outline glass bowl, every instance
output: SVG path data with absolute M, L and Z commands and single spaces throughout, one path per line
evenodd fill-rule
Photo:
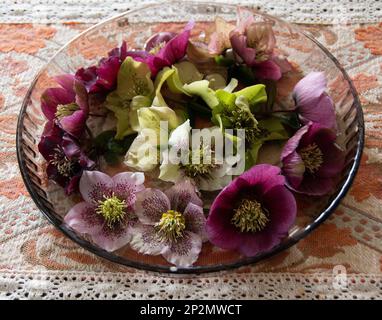
M 92 243 L 85 237 L 75 232 L 63 224 L 63 218 L 73 203 L 71 199 L 65 196 L 62 189 L 47 179 L 45 172 L 45 161 L 38 152 L 37 145 L 46 120 L 40 108 L 40 96 L 45 89 L 53 85 L 52 76 L 64 73 L 73 73 L 80 67 L 93 65 L 110 50 L 125 40 L 130 48 L 142 48 L 146 39 L 156 32 L 166 30 L 180 31 L 187 20 L 194 19 L 197 23 L 192 37 L 205 37 L 217 15 L 228 21 L 236 20 L 237 6 L 222 4 L 211 4 L 196 2 L 186 2 L 181 5 L 177 2 L 169 2 L 142 7 L 125 13 L 100 23 L 85 31 L 61 48 L 39 73 L 31 85 L 25 98 L 19 115 L 17 131 L 17 145 L 18 161 L 25 184 L 35 203 L 49 221 L 71 239 L 86 249 L 113 262 L 141 269 L 180 273 L 197 273 L 224 270 L 254 263 L 269 257 L 290 247 L 310 233 L 334 211 L 350 187 L 360 163 L 364 139 L 364 126 L 362 110 L 355 90 L 348 76 L 337 60 L 319 43 L 312 37 L 295 26 L 270 16 L 254 11 L 255 19 L 262 21 L 269 21 L 273 23 L 278 47 L 305 74 L 311 71 L 324 71 L 328 80 L 328 92 L 335 103 L 339 133 L 337 142 L 346 152 L 346 163 L 335 192 L 329 196 L 317 198 L 313 202 L 298 196 L 298 212 L 296 222 L 285 239 L 270 251 L 250 258 L 241 257 L 237 252 L 225 251 L 214 247 L 210 244 L 205 244 L 197 262 L 190 268 L 176 268 L 167 263 L 161 256 L 147 256 L 139 254 L 126 247 L 112 253 L 106 252 Z M 293 83 L 292 78 L 284 80 Z M 284 99 L 291 99 L 290 94 Z

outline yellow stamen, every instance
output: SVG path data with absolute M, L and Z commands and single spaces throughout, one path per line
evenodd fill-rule
M 111 228 L 117 223 L 123 220 L 123 219 L 125 215 L 125 201 L 118 198 L 113 194 L 111 197 L 108 197 L 104 196 L 104 200 L 97 202 L 99 203 L 98 207 L 95 211 L 99 214 L 104 218 L 106 223 L 109 228 Z
M 243 199 L 238 208 L 234 210 L 234 214 L 231 221 L 236 227 L 240 229 L 241 232 L 257 232 L 263 230 L 269 221 L 268 215 L 267 211 L 263 208 L 259 202 L 254 200 Z
M 306 147 L 302 149 L 299 153 L 303 161 L 306 168 L 312 173 L 316 172 L 321 166 L 323 162 L 323 156 L 322 152 L 319 148 L 316 143 L 311 143 L 313 144 L 310 144 Z
M 75 103 L 69 103 L 71 104 L 62 105 L 58 105 L 57 108 L 55 115 L 58 118 L 60 118 L 71 115 L 76 111 L 79 110 L 79 106 Z
M 162 241 L 174 241 L 176 242 L 179 238 L 183 237 L 183 232 L 185 228 L 185 220 L 184 216 L 180 213 L 176 211 L 172 210 L 168 210 L 167 212 L 163 213 L 159 223 L 155 224 L 155 228 Z

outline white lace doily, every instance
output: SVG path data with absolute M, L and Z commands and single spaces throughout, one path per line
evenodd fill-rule
M 126 276 L 126 273 L 109 273 L 106 277 L 99 273 L 81 272 L 51 272 L 47 273 L 28 273 L 28 275 L 13 272 L 0 274 L 0 299 L 156 299 L 229 299 L 233 297 L 238 299 L 381 299 L 382 276 L 377 276 L 357 274 L 356 276 L 348 275 L 345 281 L 336 281 L 333 276 L 320 273 L 316 275 L 276 273 L 233 274 L 222 277 L 216 274 L 207 278 L 200 276 L 182 276 L 182 281 L 174 281 L 178 277 L 172 276 L 154 276 L 144 273 L 135 273 L 133 277 Z
M 69 21 L 92 23 L 96 23 L 103 19 L 134 8 L 141 5 L 160 2 L 151 0 L 33 0 L 0 0 L 0 22 L 32 22 L 47 23 Z M 275 0 L 230 0 L 229 2 L 233 4 L 251 5 L 266 13 L 280 17 L 289 21 L 300 23 L 326 23 L 330 24 L 340 22 L 356 23 L 377 22 L 382 20 L 382 0 L 335 0 L 331 1 L 325 0 L 291 0 L 287 1 Z M 209 2 L 220 2 L 215 0 L 208 1 Z

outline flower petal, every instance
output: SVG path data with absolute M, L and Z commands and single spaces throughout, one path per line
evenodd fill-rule
M 77 110 L 72 114 L 68 116 L 66 116 L 59 120 L 59 122 L 63 130 L 76 137 L 80 137 L 83 132 L 84 132 L 86 120 L 87 117 L 83 110 Z
M 256 63 L 254 70 L 255 76 L 262 79 L 268 79 L 276 81 L 280 79 L 282 75 L 281 69 L 278 64 L 273 61 L 269 59 L 269 60 L 264 61 L 259 63 Z
M 136 199 L 136 193 L 144 189 L 143 183 L 145 178 L 143 173 L 139 172 L 123 172 L 116 175 L 112 177 L 113 183 L 113 191 L 116 196 L 120 199 L 124 199 L 128 208 L 132 209 L 135 203 Z
M 171 209 L 170 201 L 167 196 L 163 192 L 158 189 L 148 188 L 137 194 L 137 198 L 135 211 L 137 215 L 140 222 L 144 224 L 154 225 L 156 223 L 161 219 L 163 213 L 164 213 Z
M 159 240 L 157 234 L 156 236 L 155 230 L 153 226 L 147 225 L 138 224 L 132 228 L 132 238 L 130 242 L 130 246 L 139 253 L 153 255 L 158 255 L 163 253 L 166 248 L 166 244 L 165 244 Z
M 55 114 L 57 110 L 57 106 L 61 104 L 61 105 L 65 105 L 74 102 L 75 97 L 74 93 L 68 91 L 62 88 L 47 88 L 43 93 L 41 97 L 41 107 L 42 111 L 48 120 L 52 120 L 55 118 Z
M 189 179 L 186 179 L 176 184 L 172 187 L 165 191 L 165 193 L 169 200 L 171 204 L 171 209 L 176 210 L 183 213 L 189 203 L 192 203 L 196 205 L 201 207 L 203 204 L 202 200 L 199 197 L 196 192 L 196 188 Z
M 284 147 L 281 154 L 281 161 L 282 161 L 291 154 L 296 151 L 296 150 L 299 145 L 302 138 L 308 131 L 310 127 L 310 125 L 306 125 L 298 130 L 287 142 Z
M 128 244 L 132 238 L 132 228 L 128 225 L 120 227 L 114 229 L 110 229 L 107 225 L 103 225 L 105 226 L 97 233 L 91 235 L 93 242 L 103 249 L 109 252 L 112 252 L 121 248 Z
M 294 151 L 294 152 L 290 154 L 286 157 L 283 160 L 283 164 L 282 171 L 285 176 L 287 180 L 287 184 L 293 188 L 298 188 L 298 187 L 301 183 L 303 179 L 305 170 L 305 166 L 300 156 L 297 152 Z
M 190 231 L 198 235 L 202 238 L 203 242 L 207 240 L 207 236 L 205 226 L 206 222 L 206 218 L 204 214 L 203 209 L 201 206 L 196 205 L 192 203 L 189 203 L 184 211 L 184 217 L 186 221 L 186 230 Z
M 200 236 L 194 233 L 186 231 L 182 238 L 178 239 L 177 242 L 173 242 L 170 246 L 166 247 L 162 254 L 165 259 L 179 267 L 189 267 L 197 260 L 202 247 L 202 240 Z
M 90 235 L 98 233 L 102 229 L 104 222 L 102 218 L 95 212 L 95 207 L 87 202 L 81 202 L 72 207 L 64 218 L 64 223 L 74 230 L 80 233 L 85 234 L 90 234 Z
M 294 98 L 295 96 L 296 104 L 300 107 L 310 107 L 310 106 L 314 107 L 317 103 L 322 94 L 324 93 L 327 85 L 327 81 L 323 72 L 311 72 L 298 82 L 294 88 L 293 92 Z
M 287 189 L 283 186 L 276 186 L 271 189 L 264 195 L 262 200 L 264 205 L 270 213 L 270 220 L 268 228 L 272 230 L 268 230 L 273 236 L 281 238 L 285 236 L 294 223 L 296 216 L 297 208 L 296 201 L 292 193 Z
M 87 171 L 87 170 L 83 172 L 80 182 L 80 192 L 84 200 L 89 203 L 97 204 L 99 200 L 103 200 L 105 196 L 111 195 L 113 185 L 113 181 L 111 177 L 104 173 L 97 171 Z
M 236 32 L 233 32 L 230 37 L 230 39 L 233 51 L 243 60 L 245 64 L 251 67 L 256 65 L 256 50 L 247 46 L 247 37 L 244 35 L 240 34 Z
M 168 42 L 177 35 L 173 32 L 160 32 L 156 34 L 155 34 L 149 38 L 146 42 L 144 47 L 145 51 L 149 52 L 150 51 L 158 46 L 159 46 Z

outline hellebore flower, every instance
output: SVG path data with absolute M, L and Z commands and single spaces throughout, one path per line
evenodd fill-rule
M 144 190 L 144 174 L 139 172 L 123 172 L 110 177 L 104 173 L 97 171 L 84 171 L 80 181 L 80 192 L 84 201 L 77 204 L 73 207 L 64 218 L 64 222 L 71 228 L 80 233 L 89 235 L 95 244 L 109 252 L 114 251 L 128 244 L 131 239 L 132 233 L 132 227 L 137 223 L 137 219 L 134 213 L 135 204 L 138 192 Z
M 294 223 L 296 215 L 296 202 L 294 196 L 284 185 L 285 179 L 280 173 L 280 168 L 266 164 L 261 164 L 253 167 L 235 179 L 219 193 L 211 207 L 206 225 L 206 229 L 209 240 L 218 247 L 229 250 L 238 250 L 244 255 L 250 257 L 269 250 L 280 243 L 281 239 L 287 235 L 288 231 Z
M 213 55 L 217 55 L 221 54 L 224 50 L 231 48 L 231 45 L 229 35 L 231 31 L 235 28 L 234 25 L 231 24 L 227 22 L 223 19 L 219 17 L 218 16 L 215 20 L 215 32 L 211 35 L 209 44 L 208 45 L 208 49 L 209 53 Z
M 147 55 L 147 53 L 143 51 L 127 51 L 126 42 L 123 42 L 121 46 L 113 49 L 109 52 L 107 57 L 100 60 L 97 66 L 93 66 L 86 68 L 82 68 L 78 69 L 75 75 L 75 78 L 83 82 L 89 94 L 97 93 L 106 94 L 114 90 L 117 85 L 117 76 L 121 65 L 128 55 L 129 56 L 139 61 L 144 59 Z
M 232 179 L 231 171 L 234 159 L 234 157 L 228 157 L 223 161 L 219 161 L 219 156 L 215 149 L 216 137 L 213 130 L 220 134 L 220 129 L 216 128 L 206 128 L 200 133 L 206 137 L 208 135 L 215 138 L 215 143 L 210 139 L 204 139 L 197 149 L 197 147 L 193 148 L 191 144 L 191 128 L 189 120 L 188 120 L 171 132 L 168 142 L 169 148 L 169 153 L 166 149 L 162 154 L 163 160 L 160 166 L 160 172 L 159 179 L 165 181 L 177 183 L 186 178 L 193 180 L 200 190 L 212 191 L 219 190 L 228 184 Z M 177 155 L 180 151 L 182 155 L 179 159 Z
M 317 196 L 324 195 L 332 191 L 336 181 L 340 174 L 344 164 L 344 153 L 335 145 L 336 136 L 335 132 L 316 123 L 310 123 L 297 131 L 293 137 L 289 139 L 284 147 L 281 155 L 282 167 L 282 171 L 286 178 L 288 187 L 297 192 Z
M 55 79 L 61 87 L 53 88 L 49 88 L 45 90 L 41 97 L 41 108 L 44 114 L 49 121 L 57 121 L 61 128 L 68 133 L 79 138 L 84 131 L 89 108 L 88 105 L 88 97 L 85 86 L 71 75 L 67 74 L 55 77 Z
M 295 100 L 297 110 L 302 123 L 307 124 L 311 121 L 319 124 L 323 126 L 334 130 L 337 128 L 334 104 L 330 96 L 325 91 L 327 86 L 327 82 L 323 72 L 311 72 L 297 83 L 293 91 L 293 96 Z
M 187 179 L 181 183 L 177 184 L 169 189 L 164 193 L 157 189 L 147 189 L 137 195 L 136 212 L 140 223 L 133 227 L 133 236 L 129 246 L 143 254 L 157 255 L 161 254 L 167 261 L 180 267 L 187 267 L 193 264 L 197 259 L 202 247 L 202 242 L 206 240 L 205 227 L 205 217 L 203 213 L 202 202 L 195 191 L 195 188 Z
M 146 46 L 151 51 L 148 56 L 144 60 L 150 68 L 152 77 L 155 77 L 158 72 L 165 67 L 172 65 L 181 59 L 185 56 L 186 52 L 191 31 L 194 25 L 194 21 L 190 21 L 184 28 L 183 32 L 171 38 L 171 35 L 167 35 L 166 37 L 160 37 L 160 35 L 156 38 L 151 39 Z M 151 46 L 155 45 L 155 47 Z
M 69 195 L 78 190 L 78 186 L 79 180 L 84 170 L 90 170 L 94 167 L 95 163 L 86 156 L 75 141 L 59 127 L 53 122 L 51 121 L 46 123 L 41 139 L 38 146 L 40 152 L 47 162 L 47 166 L 46 170 L 48 178 L 54 181 L 64 188 L 67 195 Z
M 236 58 L 240 62 L 244 62 L 247 66 L 252 68 L 256 77 L 262 79 L 268 79 L 277 81 L 281 78 L 282 73 L 290 70 L 289 64 L 285 58 L 275 53 L 275 49 L 276 41 L 271 23 L 267 22 L 255 22 L 252 13 L 247 12 L 249 15 L 245 20 L 242 16 L 238 23 L 238 27 L 230 32 L 230 40 L 232 48 Z M 241 12 L 238 16 L 242 15 L 246 12 Z
M 148 67 L 145 63 L 133 60 L 131 57 L 127 57 L 122 64 L 118 73 L 118 77 L 117 88 L 106 97 L 106 107 L 113 112 L 117 120 L 117 128 L 116 139 L 121 139 L 127 135 L 134 132 L 134 128 L 137 124 L 133 122 L 137 119 L 136 113 L 138 109 L 142 107 L 150 107 L 152 100 L 152 95 L 154 91 L 154 85 L 150 78 L 150 71 Z

